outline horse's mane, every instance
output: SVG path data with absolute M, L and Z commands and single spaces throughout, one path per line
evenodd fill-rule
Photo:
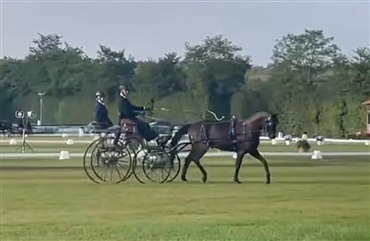
M 256 113 L 244 121 L 244 123 L 248 124 L 253 123 L 258 120 L 263 119 L 264 119 L 270 116 L 270 114 L 266 112 L 258 112 Z

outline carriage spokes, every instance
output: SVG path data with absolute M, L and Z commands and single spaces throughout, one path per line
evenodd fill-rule
M 118 142 L 119 148 L 113 145 L 114 137 L 110 136 L 106 136 L 98 139 L 94 141 L 90 144 L 85 152 L 83 160 L 83 165 L 85 172 L 89 178 L 91 180 L 96 183 L 119 183 L 124 181 L 128 179 L 130 175 L 131 171 L 132 163 L 132 157 L 129 149 L 124 146 L 122 142 Z

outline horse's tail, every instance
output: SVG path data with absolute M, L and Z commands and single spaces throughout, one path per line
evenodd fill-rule
M 187 125 L 183 125 L 175 134 L 172 138 L 171 141 L 171 148 L 172 148 L 178 144 L 183 135 L 187 134 L 189 129 L 191 125 L 192 124 L 185 124 Z

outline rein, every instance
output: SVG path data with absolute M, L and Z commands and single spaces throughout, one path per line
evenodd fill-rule
M 217 114 L 212 111 L 208 109 L 206 111 L 211 114 L 213 115 L 214 119 L 218 122 L 222 121 L 225 117 L 225 116 L 218 117 Z M 191 111 L 187 110 L 183 110 L 185 111 L 181 111 L 181 113 L 187 113 L 196 115 L 201 117 L 203 120 L 204 122 L 203 116 L 198 112 Z M 154 108 L 152 109 L 168 112 L 172 112 L 172 110 L 162 107 L 163 108 Z

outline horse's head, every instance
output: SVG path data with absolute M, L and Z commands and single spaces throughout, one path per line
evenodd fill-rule
M 277 132 L 278 118 L 277 114 L 271 114 L 265 121 L 265 129 L 268 135 L 269 139 L 275 139 L 276 137 Z
M 259 131 L 263 129 L 267 132 L 269 138 L 272 139 L 276 138 L 277 133 L 278 118 L 277 114 L 271 114 L 264 112 L 258 112 L 244 122 L 245 123 L 250 127 L 252 131 Z

